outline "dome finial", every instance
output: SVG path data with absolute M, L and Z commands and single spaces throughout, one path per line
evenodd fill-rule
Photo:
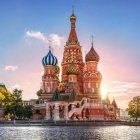
M 74 5 L 72 5 L 72 14 L 74 17 Z
M 91 36 L 92 40 L 92 48 L 93 46 L 93 42 L 94 36 L 93 35 Z
M 51 52 L 51 40 L 49 40 L 49 49 Z

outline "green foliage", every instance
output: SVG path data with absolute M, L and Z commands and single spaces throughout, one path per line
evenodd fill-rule
M 22 97 L 22 90 L 14 89 L 13 92 L 14 99 L 13 108 L 13 114 L 18 118 L 22 118 L 23 114 L 23 110 Z
M 6 89 L 2 87 L 0 87 L 0 104 L 4 109 L 5 114 L 11 113 L 11 110 L 14 108 L 12 106 L 14 102 L 14 96 Z
M 127 109 L 125 110 L 127 110 L 129 115 L 134 118 L 135 118 L 135 121 L 137 121 L 137 120 L 140 116 L 140 96 L 137 96 L 135 97 L 130 101 Z
M 25 106 L 23 109 L 23 117 L 26 118 L 31 118 L 32 114 L 33 116 L 32 111 L 32 106 L 30 104 L 29 106 Z
M 9 119 L 12 114 L 16 117 L 15 118 L 19 119 L 26 118 L 30 118 L 32 115 L 32 110 L 31 108 L 33 107 L 29 106 L 25 106 L 24 108 L 22 101 L 22 90 L 15 89 L 13 90 L 13 94 L 6 90 L 5 88 L 1 87 L 0 88 L 0 104 L 4 109 L 5 118 Z
M 13 91 L 13 95 L 16 102 L 20 105 L 22 105 L 22 90 L 14 89 Z
M 7 120 L 10 119 L 11 116 L 9 112 L 8 114 L 5 115 L 5 117 Z
M 42 90 L 40 89 L 41 90 L 37 91 L 36 95 L 37 93 L 37 96 L 40 96 L 42 94 Z
M 31 118 L 32 114 L 32 106 L 23 106 L 22 99 L 22 90 L 15 89 L 13 92 L 14 98 L 15 100 L 13 105 L 14 109 L 14 114 L 16 117 L 16 118 L 20 119 Z

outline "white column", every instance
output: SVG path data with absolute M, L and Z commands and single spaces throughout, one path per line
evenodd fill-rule
M 54 113 L 54 120 L 60 120 L 59 113 L 59 105 L 57 104 L 55 104 Z
M 49 104 L 46 103 L 46 114 L 45 119 L 48 120 L 50 119 L 50 111 Z
M 68 107 L 67 103 L 64 107 L 64 111 L 65 119 L 66 120 L 70 119 L 68 117 Z

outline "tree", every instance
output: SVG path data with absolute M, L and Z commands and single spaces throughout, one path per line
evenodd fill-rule
M 40 96 L 42 93 L 42 89 L 38 90 L 40 91 L 37 91 L 36 95 L 37 93 L 37 96 Z
M 1 105 L 4 109 L 4 111 L 5 117 L 9 118 L 13 114 L 16 118 L 20 119 L 25 118 L 30 118 L 32 115 L 32 106 L 25 106 L 24 108 L 22 101 L 22 90 L 15 89 L 13 90 L 13 94 L 9 92 L 6 88 L 2 87 L 0 87 L 0 107 Z
M 15 89 L 13 92 L 14 100 L 15 98 L 14 102 L 13 107 L 14 105 L 14 115 L 18 118 L 22 119 L 23 118 L 31 118 L 32 114 L 32 106 L 28 105 L 30 106 L 23 106 L 22 99 L 22 90 Z
M 137 96 L 135 97 L 130 101 L 127 109 L 125 110 L 127 110 L 129 115 L 134 118 L 135 118 L 135 121 L 137 121 L 137 120 L 140 116 L 140 96 Z
M 14 99 L 13 106 L 13 112 L 14 110 L 13 114 L 18 118 L 22 118 L 23 114 L 23 109 L 22 96 L 22 90 L 14 89 L 13 92 Z
M 26 118 L 31 118 L 32 114 L 33 116 L 32 111 L 32 106 L 30 104 L 29 106 L 25 106 L 23 109 L 23 117 Z
M 11 113 L 13 108 L 12 107 L 12 106 L 14 102 L 14 95 L 13 97 L 12 93 L 9 92 L 6 88 L 2 87 L 0 87 L 0 104 L 4 109 L 4 114 L 7 115 L 9 113 Z

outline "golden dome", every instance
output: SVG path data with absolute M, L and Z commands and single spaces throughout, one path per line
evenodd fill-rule
M 78 75 L 79 73 L 79 68 L 72 62 L 69 66 L 67 70 L 67 74 L 69 75 L 71 74 Z
M 76 20 L 76 17 L 73 13 L 70 17 L 70 20 Z
M 55 70 L 56 74 L 59 74 L 60 70 L 59 66 L 57 64 Z
M 76 17 L 74 13 L 74 6 L 72 6 L 72 15 L 70 16 L 70 20 L 76 20 Z

